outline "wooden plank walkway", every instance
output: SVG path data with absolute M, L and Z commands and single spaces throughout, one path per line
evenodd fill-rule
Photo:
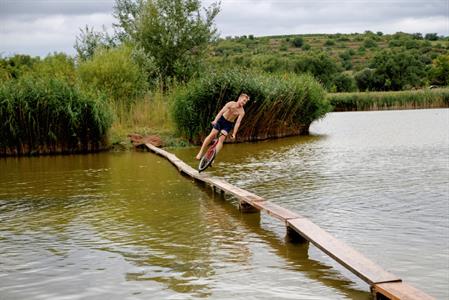
M 143 144 L 150 150 L 167 159 L 183 173 L 216 189 L 234 196 L 243 204 L 248 205 L 260 211 L 264 211 L 269 215 L 282 221 L 287 228 L 287 233 L 295 232 L 321 250 L 357 276 L 369 284 L 372 292 L 375 299 L 395 299 L 420 300 L 435 299 L 430 296 L 405 283 L 397 276 L 384 270 L 373 262 L 346 244 L 336 239 L 330 234 L 309 220 L 296 213 L 282 207 L 259 196 L 240 188 L 220 179 L 211 177 L 206 174 L 201 174 L 196 170 L 179 159 L 175 155 L 149 144 Z

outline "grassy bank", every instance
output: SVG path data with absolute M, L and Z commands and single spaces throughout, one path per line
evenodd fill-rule
M 156 135 L 160 137 L 164 143 L 164 146 L 169 147 L 186 146 L 187 142 L 176 134 L 175 125 L 171 113 L 171 105 L 170 98 L 161 92 L 156 92 L 146 95 L 142 98 L 137 100 L 127 109 L 115 103 L 111 103 L 112 109 L 116 118 L 112 125 L 109 135 L 109 139 L 113 150 L 119 150 L 128 149 L 132 147 L 128 137 L 129 134 L 139 134 L 143 136 Z
M 441 88 L 437 89 L 431 89 L 393 92 L 367 92 L 345 93 L 335 93 L 326 95 L 328 98 L 335 111 L 349 111 L 372 110 L 406 109 L 431 108 L 442 108 L 449 107 L 449 88 Z

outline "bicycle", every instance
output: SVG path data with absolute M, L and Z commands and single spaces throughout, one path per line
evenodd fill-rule
M 207 169 L 212 163 L 216 156 L 216 147 L 219 141 L 219 139 L 222 134 L 220 131 L 217 136 L 214 140 L 211 146 L 210 145 L 206 152 L 202 157 L 199 163 L 198 170 L 198 172 L 201 172 Z

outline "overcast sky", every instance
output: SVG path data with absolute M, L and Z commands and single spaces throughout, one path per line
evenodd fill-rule
M 221 11 L 216 19 L 216 25 L 222 37 L 249 34 L 257 36 L 285 34 L 330 33 L 350 33 L 370 30 L 374 32 L 394 33 L 400 31 L 412 33 L 436 33 L 449 36 L 449 0 L 221 0 Z M 112 16 L 114 0 L 0 0 L 0 55 L 4 57 L 16 53 L 44 56 L 55 51 L 75 54 L 73 47 L 80 28 L 88 24 L 98 30 L 104 27 L 110 31 L 114 20 Z M 215 1 L 209 0 L 202 0 L 203 5 L 208 5 Z

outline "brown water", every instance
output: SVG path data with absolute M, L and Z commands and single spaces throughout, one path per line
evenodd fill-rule
M 370 299 L 368 286 L 314 247 L 290 244 L 284 240 L 285 229 L 280 222 L 266 215 L 238 213 L 233 199 L 223 199 L 184 177 L 164 159 L 149 153 L 104 153 L 90 155 L 0 159 L 0 299 L 194 299 L 201 298 L 224 299 Z M 311 136 L 225 146 L 210 173 L 308 217 L 317 224 L 409 283 L 440 299 L 448 299 L 449 261 L 449 109 L 433 110 L 333 113 L 311 127 Z M 192 158 L 197 147 L 172 151 L 191 165 L 197 164 Z

